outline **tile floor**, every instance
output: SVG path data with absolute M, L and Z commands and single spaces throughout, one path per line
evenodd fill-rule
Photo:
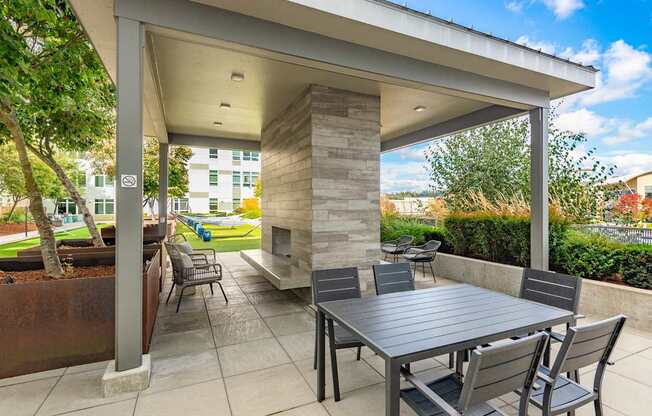
M 384 415 L 383 361 L 366 349 L 360 362 L 351 350 L 338 350 L 342 400 L 336 404 L 330 397 L 332 389 L 327 385 L 327 400 L 320 404 L 315 401 L 316 372 L 312 368 L 314 321 L 300 298 L 291 292 L 278 292 L 234 253 L 223 253 L 219 258 L 225 269 L 224 287 L 230 301 L 228 307 L 218 289 L 213 296 L 207 286 L 184 298 L 179 315 L 174 313 L 174 305 L 161 305 L 151 350 L 152 362 L 151 385 L 146 391 L 104 399 L 100 393 L 100 378 L 107 363 L 95 363 L 0 380 L 0 416 L 38 415 L 117 416 L 191 416 L 216 415 L 251 416 L 264 415 L 305 416 Z M 652 334 L 626 328 L 614 354 L 616 365 L 608 369 L 604 387 L 606 416 L 648 416 L 652 407 Z M 447 355 L 413 364 L 413 369 L 425 379 L 446 374 Z M 494 401 L 507 414 L 517 414 L 517 395 L 510 394 Z M 418 276 L 418 287 L 433 286 L 429 276 Z M 583 373 L 583 383 L 591 382 L 594 368 L 587 368 Z M 577 412 L 577 416 L 594 415 L 591 406 Z M 409 407 L 402 403 L 401 415 L 415 415 Z M 539 415 L 539 410 L 531 409 L 530 414 Z M 440 284 L 453 284 L 438 278 Z

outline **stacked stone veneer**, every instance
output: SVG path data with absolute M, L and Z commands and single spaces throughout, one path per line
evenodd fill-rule
M 262 249 L 272 252 L 272 226 L 291 230 L 291 260 L 294 265 L 308 271 L 335 267 L 356 266 L 366 268 L 379 261 L 379 220 L 380 97 L 312 85 L 263 130 L 261 138 L 262 171 Z

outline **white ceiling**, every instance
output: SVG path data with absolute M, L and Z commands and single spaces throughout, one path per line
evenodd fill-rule
M 209 136 L 259 140 L 261 129 L 289 104 L 310 84 L 315 84 L 381 96 L 381 140 L 387 140 L 408 132 L 486 107 L 486 103 L 388 84 L 293 64 L 234 50 L 206 42 L 172 37 L 168 34 L 152 33 L 151 40 L 157 68 L 167 128 L 169 132 Z M 245 73 L 244 82 L 233 82 L 230 78 L 232 71 Z M 232 109 L 226 110 L 218 108 L 221 102 L 229 103 Z M 413 109 L 419 105 L 426 106 L 426 111 L 416 113 Z M 224 123 L 221 127 L 213 126 L 214 120 Z

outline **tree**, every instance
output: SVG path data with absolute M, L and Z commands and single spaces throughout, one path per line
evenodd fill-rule
M 621 222 L 627 224 L 635 223 L 641 219 L 641 196 L 637 193 L 627 193 L 622 195 L 614 206 L 615 218 Z
M 0 3 L 0 38 L 3 46 L 0 52 L 0 138 L 12 141 L 16 147 L 30 202 L 30 207 L 41 238 L 41 249 L 46 273 L 52 277 L 62 277 L 63 272 L 56 250 L 53 232 L 46 214 L 28 155 L 28 150 L 33 152 L 55 172 L 79 207 L 96 244 L 102 243 L 85 203 L 61 167 L 56 163 L 55 150 L 83 150 L 107 134 L 107 126 L 112 125 L 114 100 L 110 84 L 97 57 L 88 43 L 72 12 L 64 0 L 13 0 Z
M 6 217 L 10 219 L 18 203 L 28 198 L 28 195 L 18 159 L 17 152 L 13 146 L 5 145 L 0 147 L 0 192 L 5 195 L 10 197 L 12 201 L 12 207 Z M 38 186 L 42 196 L 56 201 L 65 197 L 66 191 L 52 170 L 43 163 L 32 157 L 30 161 L 33 170 L 34 178 Z M 76 170 L 76 165 L 71 167 Z
M 153 216 L 153 207 L 159 196 L 159 143 L 156 137 L 146 137 L 143 152 L 143 204 L 149 206 Z M 188 163 L 192 155 L 192 150 L 185 146 L 172 146 L 168 158 L 168 196 L 173 197 L 184 197 L 188 191 Z M 115 143 L 114 139 L 103 142 L 101 146 L 96 147 L 91 153 L 93 167 L 97 172 L 113 176 L 115 175 Z
M 426 150 L 426 159 L 433 189 L 443 194 L 443 198 L 451 209 L 465 209 L 473 205 L 473 196 L 481 195 L 491 203 L 518 198 L 530 199 L 530 163 L 529 124 L 527 119 L 520 118 L 501 122 L 468 131 L 434 143 Z M 614 170 L 603 165 L 594 157 L 594 149 L 590 149 L 580 157 L 576 157 L 578 147 L 587 141 L 584 135 L 559 130 L 554 126 L 555 115 L 552 111 L 549 133 L 549 191 L 551 199 L 558 203 L 565 214 L 579 221 L 587 221 L 594 217 L 598 209 L 597 187 Z

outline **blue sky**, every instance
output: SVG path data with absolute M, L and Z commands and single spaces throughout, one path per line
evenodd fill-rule
M 594 146 L 600 160 L 607 164 L 616 165 L 616 175 L 627 175 L 652 170 L 652 0 L 458 0 L 454 1 L 410 0 L 408 6 L 465 25 L 520 43 L 599 68 L 598 86 L 594 90 L 578 94 L 557 104 L 559 113 L 558 126 L 570 130 L 586 132 L 589 141 L 585 150 Z M 423 190 L 428 188 L 428 179 L 423 164 L 423 151 L 428 145 L 418 145 L 382 155 L 381 184 L 383 192 Z

